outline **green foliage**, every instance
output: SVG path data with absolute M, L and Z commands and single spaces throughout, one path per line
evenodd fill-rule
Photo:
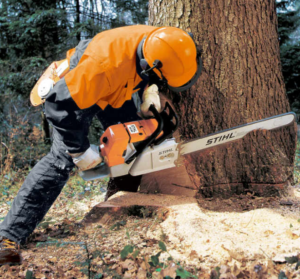
M 157 255 L 151 256 L 151 261 L 149 262 L 150 266 L 155 267 L 160 266 L 159 257 L 161 253 L 161 251 L 156 254 Z
M 29 270 L 26 271 L 25 279 L 33 279 L 34 277 L 33 276 L 33 272 Z
M 296 150 L 294 166 L 294 178 L 295 184 L 296 184 L 300 183 L 300 141 L 298 137 L 297 147 Z
M 129 254 L 133 252 L 134 246 L 132 245 L 126 245 L 123 249 L 120 254 L 122 260 L 124 260 Z
M 134 259 L 136 259 L 140 252 L 141 251 L 137 249 L 135 250 L 134 251 L 132 255 Z
M 128 230 L 126 230 L 126 235 L 128 239 L 131 243 L 130 245 L 126 245 L 122 250 L 120 254 L 122 260 L 126 259 L 129 256 L 133 258 L 134 259 L 136 259 L 140 252 L 140 251 L 137 246 L 135 246 L 132 242 L 130 238 L 130 235 Z
M 300 59 L 299 55 L 300 51 L 300 38 L 298 44 L 288 43 L 282 45 L 280 49 L 281 55 L 282 66 L 282 70 L 285 82 L 286 89 L 291 106 L 292 110 L 298 114 L 300 114 L 300 81 L 299 83 L 300 77 Z
M 218 265 L 215 269 L 217 276 L 220 277 L 220 269 L 221 269 Z
M 296 0 L 286 0 L 284 1 L 277 1 L 278 27 L 279 38 L 280 46 L 280 51 L 282 66 L 282 70 L 285 82 L 287 94 L 291 105 L 292 110 L 298 114 L 300 114 L 300 57 L 299 55 L 300 51 L 300 7 Z
M 281 271 L 278 276 L 278 279 L 288 279 L 286 275 L 283 271 Z
M 299 260 L 297 256 L 293 256 L 291 257 L 285 257 L 286 262 L 290 264 L 297 263 Z
M 167 250 L 166 246 L 165 246 L 164 242 L 160 241 L 159 242 L 159 248 L 164 252 L 168 251 Z
M 168 264 L 174 264 L 173 261 L 173 257 L 170 255 L 164 242 L 160 241 L 159 240 L 159 245 L 160 251 L 154 255 L 150 256 L 150 260 L 148 263 L 155 271 L 160 272 L 160 271 L 168 266 Z M 122 250 L 120 254 L 122 260 L 124 260 L 128 257 L 130 257 L 134 259 L 136 259 L 140 252 L 135 245 L 131 243 L 131 244 L 125 246 Z M 181 278 L 197 278 L 196 276 L 192 274 L 181 266 L 178 262 L 177 265 L 178 267 L 175 274 Z M 169 254 L 167 261 L 170 263 L 160 262 L 159 256 L 164 252 L 165 252 Z M 130 239 L 128 231 L 126 233 L 129 240 L 131 240 Z M 168 276 L 164 278 L 169 278 L 169 276 Z
M 126 220 L 122 220 L 117 222 L 112 226 L 111 225 L 110 230 L 120 230 L 120 228 L 126 225 L 127 221 Z
M 285 45 L 283 44 L 289 43 L 289 41 L 293 39 L 292 37 L 294 32 L 297 30 L 300 24 L 299 13 L 299 8 L 295 0 L 285 0 L 283 1 L 277 1 L 278 24 L 278 28 L 280 45 Z
M 122 1 L 90 0 L 46 0 L 42 1 L 34 0 L 0 0 L 0 96 L 1 100 L 0 107 L 0 127 L 1 139 L 7 146 L 10 139 L 6 131 L 15 126 L 10 124 L 11 117 L 7 102 L 14 101 L 14 106 L 19 107 L 23 105 L 26 110 L 28 105 L 22 100 L 27 100 L 33 87 L 44 71 L 52 62 L 65 58 L 66 51 L 76 46 L 79 40 L 91 38 L 103 30 L 128 24 L 143 23 L 147 20 L 147 1 L 143 0 Z M 103 131 L 101 124 L 93 120 L 89 137 L 92 143 L 97 143 Z M 40 122 L 39 118 L 34 121 L 24 123 L 20 129 L 23 131 L 27 129 L 24 125 L 30 125 L 29 129 L 33 129 L 33 126 Z M 27 145 L 19 140 L 18 144 L 25 150 L 29 150 Z M 6 155 L 0 159 L 2 164 L 6 159 Z M 21 133 L 15 137 L 25 136 Z
M 189 277 L 197 278 L 197 277 L 191 274 L 191 273 L 184 269 L 180 267 L 180 269 L 179 267 L 176 271 L 176 275 L 180 277 L 181 278 L 191 278 Z
M 4 175 L 4 174 L 8 175 L 14 171 L 16 172 L 20 172 L 28 170 L 33 167 L 40 158 L 47 153 L 50 147 L 43 142 L 43 132 L 40 124 L 33 125 L 29 125 L 30 113 L 30 108 L 27 108 L 21 98 L 17 99 L 13 99 L 5 98 L 6 104 L 3 115 L 0 114 L 0 120 L 3 124 L 0 128 L 0 137 L 1 141 L 0 152 L 1 153 L 0 162 L 1 174 Z
M 148 0 L 138 0 L 140 1 L 132 0 L 121 1 L 117 0 L 112 0 L 111 2 L 114 9 L 114 11 L 112 19 L 112 27 L 116 27 L 133 24 L 137 24 L 144 23 L 147 21 L 148 13 Z
M 29 0 L 0 0 L 0 95 L 8 92 L 13 95 L 20 94 L 28 96 L 31 89 L 43 71 L 51 62 L 65 57 L 66 50 L 75 47 L 80 39 L 91 38 L 103 30 L 124 25 L 133 24 L 145 23 L 147 19 L 147 0 L 117 1 L 112 1 L 108 3 L 103 0 L 98 1 L 72 0 L 47 1 Z
M 152 267 L 157 268 L 156 271 L 160 271 L 167 266 L 168 266 L 168 264 L 160 262 L 159 258 L 161 254 L 161 253 L 166 252 L 171 256 L 166 260 L 171 264 L 173 260 L 173 258 L 168 252 L 166 246 L 164 242 L 160 241 L 159 244 L 160 251 L 155 255 L 151 256 L 151 261 L 149 261 L 149 265 Z M 178 268 L 176 270 L 176 275 L 180 277 L 181 278 L 198 278 L 198 277 L 192 274 L 181 266 L 178 262 L 177 264 Z M 164 278 L 168 278 L 170 276 L 168 276 Z
M 68 21 L 66 11 L 55 1 L 49 1 L 25 0 L 21 1 L 11 0 L 5 0 L 0 7 L 0 89 L 0 96 L 4 94 L 9 94 L 14 96 L 17 94 L 28 96 L 33 86 L 46 66 L 68 47 L 64 42 L 70 28 L 70 24 Z

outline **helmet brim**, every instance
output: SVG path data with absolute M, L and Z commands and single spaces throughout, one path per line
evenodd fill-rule
M 196 59 L 195 60 L 195 61 L 191 68 L 190 69 L 185 71 L 183 74 L 174 76 L 166 74 L 168 82 L 169 85 L 173 87 L 179 87 L 184 85 L 188 83 L 195 75 L 198 69 Z
M 175 87 L 177 86 L 171 86 L 168 80 L 168 87 L 171 91 L 176 92 L 181 92 L 187 90 L 193 86 L 196 82 L 200 76 L 202 71 L 202 66 L 203 66 L 201 57 L 199 55 L 197 58 L 197 70 L 195 74 L 192 79 L 191 79 L 185 84 L 181 86 Z

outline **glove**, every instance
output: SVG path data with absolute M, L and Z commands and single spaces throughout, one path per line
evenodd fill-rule
M 142 97 L 143 101 L 143 102 L 141 105 L 141 116 L 144 118 L 148 118 L 154 115 L 152 113 L 149 109 L 150 105 L 153 104 L 159 113 L 161 110 L 161 105 L 158 88 L 157 85 L 153 84 L 145 90 Z
M 95 145 L 90 145 L 90 146 L 84 153 L 70 154 L 73 159 L 74 164 L 82 171 L 83 171 L 94 168 L 95 167 L 102 162 L 102 158 L 100 155 L 99 151 L 99 147 Z

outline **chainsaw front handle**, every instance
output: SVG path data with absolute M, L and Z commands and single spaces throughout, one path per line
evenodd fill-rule
M 167 101 L 164 109 L 160 114 L 156 109 L 154 105 L 150 105 L 149 109 L 153 114 L 158 123 L 157 129 L 153 133 L 153 134 L 143 141 L 139 143 L 135 146 L 136 151 L 131 157 L 126 160 L 126 164 L 129 164 L 143 152 L 148 146 L 153 145 L 158 145 L 174 133 L 178 127 L 178 118 L 176 114 L 170 104 Z M 161 132 L 163 132 L 161 136 L 158 137 Z
M 155 139 L 153 143 L 154 145 L 158 145 L 160 144 L 166 139 L 170 137 L 172 137 L 173 133 L 177 130 L 179 122 L 178 119 L 178 117 L 175 112 L 171 106 L 168 102 L 166 102 L 165 107 L 161 113 L 160 114 L 161 118 L 162 116 L 163 124 L 163 130 L 162 128 L 163 133 L 160 137 Z
M 129 164 L 144 151 L 144 149 L 151 145 L 155 140 L 159 134 L 160 134 L 163 129 L 163 119 L 160 114 L 156 109 L 154 105 L 152 103 L 149 108 L 149 112 L 150 110 L 153 114 L 158 123 L 156 130 L 152 133 L 153 134 L 143 141 L 142 141 L 137 145 L 135 146 L 136 152 L 130 157 L 126 160 L 126 164 Z

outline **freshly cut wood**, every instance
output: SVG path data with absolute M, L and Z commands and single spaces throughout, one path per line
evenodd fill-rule
M 140 192 L 145 193 L 158 193 L 170 195 L 187 196 L 193 197 L 198 193 L 197 189 L 192 182 L 184 166 L 175 168 L 169 169 L 156 172 L 152 174 L 148 174 L 143 176 L 141 181 Z

